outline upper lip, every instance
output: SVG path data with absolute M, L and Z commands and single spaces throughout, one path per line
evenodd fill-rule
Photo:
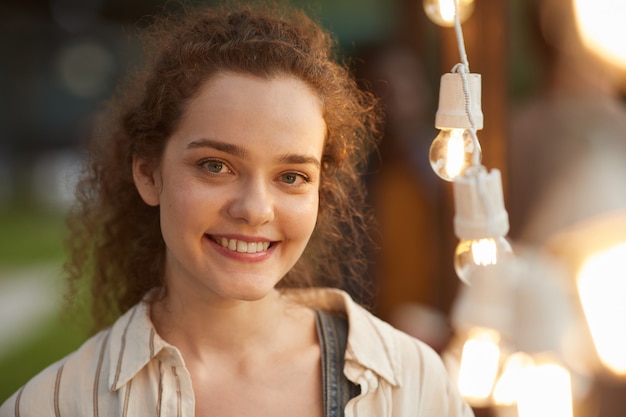
M 215 234 L 207 233 L 206 235 L 214 239 L 222 239 L 220 238 L 233 239 L 238 240 L 250 243 L 267 242 L 275 242 L 275 240 L 260 236 L 249 236 L 229 234 Z

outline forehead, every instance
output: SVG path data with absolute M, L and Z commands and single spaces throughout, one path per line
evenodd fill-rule
M 269 78 L 263 78 L 251 75 L 227 72 L 218 74 L 203 84 L 199 92 L 188 104 L 177 133 L 187 137 L 192 140 L 202 136 L 223 140 L 233 140 L 251 144 L 255 139 L 264 140 L 272 139 L 293 141 L 299 137 L 301 145 L 308 141 L 321 147 L 326 134 L 326 125 L 324 121 L 321 100 L 305 82 L 295 77 L 282 75 Z

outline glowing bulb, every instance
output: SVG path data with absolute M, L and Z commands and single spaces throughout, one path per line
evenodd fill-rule
M 459 391 L 466 400 L 472 404 L 479 405 L 489 398 L 495 380 L 498 372 L 500 356 L 500 350 L 499 345 L 500 337 L 499 333 L 493 330 L 482 328 L 475 328 L 470 333 L 468 339 L 463 346 L 458 379 Z
M 461 239 L 456 248 L 454 259 L 454 268 L 459 278 L 465 283 L 469 283 L 472 275 L 477 268 L 488 266 L 495 265 L 513 254 L 512 248 L 508 241 L 503 237 L 488 238 L 473 240 L 469 240 Z
M 626 327 L 623 322 L 626 315 L 626 306 L 624 299 L 626 292 L 626 277 L 623 266 L 623 261 L 626 257 L 626 241 L 600 253 L 590 256 L 583 265 L 577 277 L 577 284 L 580 299 L 598 355 L 602 363 L 614 373 L 626 376 Z
M 431 21 L 438 25 L 446 27 L 450 27 L 454 25 L 455 9 L 454 0 L 423 0 L 423 7 L 426 14 Z M 456 0 L 458 7 L 459 18 L 461 22 L 465 21 L 472 13 L 474 8 L 474 0 Z
M 474 159 L 474 153 L 478 151 L 480 160 L 480 150 L 475 146 L 469 131 L 465 129 L 442 129 L 431 145 L 429 154 L 430 164 L 435 173 L 441 178 L 447 181 L 452 181 L 457 177 L 463 174 L 468 167 L 472 166 Z
M 522 352 L 518 352 L 511 355 L 506 361 L 501 376 L 499 377 L 492 394 L 495 405 L 507 406 L 516 404 L 518 400 L 518 395 L 522 387 L 521 381 L 525 370 L 533 365 L 533 359 L 527 354 Z
M 623 17 L 626 12 L 626 3 L 620 0 L 574 0 L 574 9 L 578 31 L 586 47 L 592 52 L 624 69 L 626 68 L 626 46 L 623 41 L 626 31 L 626 26 L 623 25 Z
M 523 372 L 521 387 L 518 394 L 518 413 L 519 417 L 572 417 L 573 413 L 572 399 L 571 378 L 570 373 L 563 367 L 554 363 L 546 363 L 526 368 Z
M 480 74 L 471 74 L 450 73 L 442 75 L 441 80 L 438 108 L 435 119 L 435 127 L 441 130 L 431 145 L 429 155 L 430 163 L 432 168 L 438 176 L 447 181 L 452 181 L 456 178 L 465 174 L 466 170 L 473 165 L 478 166 L 481 160 L 481 150 L 475 132 L 483 127 L 483 115 L 481 109 L 480 89 L 481 83 Z

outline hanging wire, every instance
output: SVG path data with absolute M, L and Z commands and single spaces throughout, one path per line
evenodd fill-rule
M 454 0 L 454 18 L 455 16 L 454 24 L 457 41 L 461 63 L 465 68 L 465 69 L 469 74 L 469 64 L 465 47 L 464 39 L 461 27 L 459 12 L 458 0 Z
M 452 72 L 459 73 L 461 77 L 463 90 L 465 99 L 465 110 L 471 127 L 468 129 L 476 151 L 473 154 L 473 167 L 480 167 L 481 147 L 476 133 L 475 122 L 471 112 L 471 98 L 467 76 L 469 72 L 469 64 L 465 47 L 464 39 L 460 21 L 458 0 L 454 0 L 454 25 L 461 62 L 457 64 L 452 68 Z
M 454 25 L 461 63 L 456 64 L 451 71 L 460 74 L 461 78 L 465 101 L 465 111 L 471 127 L 468 129 L 475 149 L 473 156 L 471 173 L 476 183 L 477 190 L 487 215 L 490 219 L 495 212 L 488 192 L 485 187 L 485 182 L 481 181 L 481 177 L 480 173 L 485 171 L 484 167 L 481 163 L 481 146 L 476 133 L 475 122 L 471 111 L 472 107 L 471 95 L 467 75 L 469 72 L 469 66 L 459 14 L 459 7 L 458 0 L 454 0 Z

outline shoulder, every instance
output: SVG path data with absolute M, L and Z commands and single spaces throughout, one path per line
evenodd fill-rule
M 26 417 L 112 415 L 119 411 L 121 404 L 128 400 L 132 382 L 136 378 L 133 398 L 135 407 L 139 407 L 143 399 L 154 396 L 154 381 L 158 376 L 158 361 L 152 361 L 162 349 L 166 349 L 170 356 L 175 357 L 176 350 L 157 336 L 149 317 L 149 305 L 141 301 L 125 313 L 109 328 L 93 336 L 74 352 L 56 363 L 51 365 L 33 378 L 0 407 L 0 417 L 18 416 Z M 182 359 L 178 356 L 172 360 L 175 365 L 182 365 Z
M 471 408 L 463 401 L 453 380 L 449 375 L 439 354 L 425 343 L 391 326 L 358 305 L 354 304 L 348 308 L 350 327 L 347 358 L 352 358 L 353 363 L 350 372 L 357 378 L 361 375 L 366 384 L 377 386 L 380 395 L 386 391 L 395 415 L 414 415 L 413 410 L 420 415 L 473 416 Z M 372 391 L 371 395 L 374 399 L 377 395 Z M 372 382 L 373 377 L 377 382 Z
M 432 348 L 422 341 L 402 332 L 355 303 L 350 309 L 349 319 L 351 328 L 351 342 L 353 349 L 360 352 L 362 356 L 366 357 L 370 355 L 384 353 L 387 357 L 390 366 L 394 373 L 400 373 L 408 367 L 430 370 L 435 373 L 445 372 L 440 356 Z M 366 343 L 376 348 L 365 350 L 358 347 Z
M 35 376 L 22 387 L 0 407 L 0 417 L 19 416 L 56 416 L 59 409 L 63 404 L 71 395 L 73 404 L 86 403 L 82 399 L 90 396 L 93 391 L 94 377 L 105 358 L 102 354 L 109 330 L 98 333 L 89 339 L 77 350 L 46 368 Z

